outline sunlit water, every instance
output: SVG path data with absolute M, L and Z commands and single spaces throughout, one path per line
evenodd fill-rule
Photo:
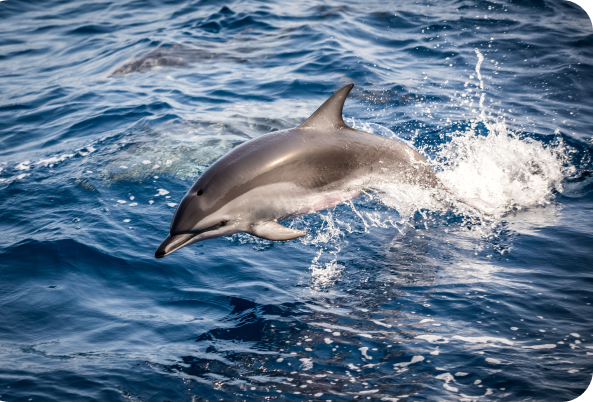
M 0 273 L 0 400 L 5 401 L 133 400 L 138 401 L 292 400 L 475 401 L 569 401 L 585 391 L 593 371 L 593 136 L 593 37 L 590 20 L 579 7 L 564 1 L 319 3 L 313 2 L 32 2 L 0 1 Z M 297 126 L 337 89 L 351 81 L 356 85 L 343 111 L 348 125 L 403 141 L 425 154 L 447 190 L 434 194 L 409 186 L 382 186 L 340 206 L 285 223 L 309 233 L 303 239 L 272 243 L 244 233 L 198 243 L 157 261 L 153 253 L 167 234 L 175 207 L 195 179 L 216 159 L 241 143 L 266 133 Z

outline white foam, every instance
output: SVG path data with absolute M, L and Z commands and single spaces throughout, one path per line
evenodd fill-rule
M 66 154 L 58 156 L 57 156 L 44 159 L 40 159 L 36 164 L 37 165 L 42 165 L 46 167 L 53 167 L 53 165 L 60 162 L 70 158 L 74 156 L 76 154 Z
M 478 79 L 480 83 L 480 89 L 484 89 L 484 87 L 482 77 L 480 72 L 480 68 L 482 63 L 484 59 L 484 57 L 479 50 L 479 49 L 476 48 L 474 49 L 478 57 L 478 61 L 476 65 L 475 69 Z
M 360 371 L 360 369 L 353 364 L 351 363 L 349 363 L 347 364 L 350 369 L 353 370 Z
M 485 358 L 486 362 L 493 364 L 501 364 L 502 362 L 501 360 L 493 358 Z
M 334 283 L 341 276 L 344 266 L 337 262 L 337 255 L 341 249 L 341 244 L 343 233 L 340 227 L 341 222 L 334 219 L 331 210 L 324 213 L 319 213 L 319 216 L 324 220 L 321 226 L 316 232 L 314 236 L 308 236 L 301 238 L 302 243 L 306 245 L 313 245 L 318 248 L 316 255 L 313 259 L 309 268 L 312 274 L 313 284 L 317 287 L 325 287 Z M 333 248 L 327 246 L 333 246 Z
M 564 149 L 562 145 L 556 147 L 546 146 L 539 142 L 528 138 L 521 138 L 509 130 L 503 122 L 483 122 L 488 131 L 487 137 L 476 133 L 477 123 L 473 123 L 465 132 L 455 132 L 451 141 L 442 145 L 432 163 L 438 170 L 437 176 L 450 191 L 463 202 L 490 216 L 499 218 L 513 209 L 519 210 L 529 207 L 546 205 L 550 200 L 554 190 L 562 191 L 562 179 L 571 171 L 571 167 L 564 167 L 565 163 Z
M 367 352 L 369 348 L 367 347 L 362 347 L 360 348 L 359 349 L 363 357 L 367 359 L 372 360 L 372 357 L 370 356 L 368 356 Z
M 168 191 L 164 189 L 158 189 L 158 194 L 154 195 L 155 197 L 158 196 L 163 196 L 169 194 L 169 191 Z
M 434 190 L 428 189 L 413 185 L 400 183 L 394 184 L 385 183 L 378 186 L 378 190 L 380 190 L 379 197 L 382 203 L 397 212 L 401 218 L 397 223 L 387 218 L 385 222 L 381 222 L 376 218 L 373 223 L 377 226 L 381 226 L 386 227 L 386 222 L 397 228 L 406 223 L 417 211 L 423 214 L 422 210 L 440 211 L 446 208 L 435 196 L 438 192 Z
M 30 169 L 30 164 L 31 162 L 27 160 L 15 166 L 15 169 L 18 170 L 26 170 Z
M 454 339 L 459 340 L 471 343 L 480 343 L 497 342 L 505 344 L 511 346 L 513 345 L 513 342 L 508 340 L 504 338 L 500 338 L 484 336 L 480 337 L 465 337 L 457 335 L 456 335 L 451 338 Z
M 522 346 L 522 348 L 527 349 L 551 349 L 556 347 L 556 345 L 554 344 L 541 344 L 543 345 L 526 346 Z
M 375 389 L 373 390 L 369 390 L 359 391 L 358 394 L 364 395 L 376 393 L 380 391 L 379 389 Z
M 413 356 L 410 362 L 403 362 L 394 364 L 394 368 L 397 367 L 406 367 L 409 365 L 419 362 L 423 361 L 426 359 L 422 356 Z
M 421 339 L 431 343 L 448 343 L 447 339 L 439 335 L 427 334 L 423 335 L 420 335 L 415 337 L 415 339 Z M 442 340 L 442 342 L 438 341 Z
M 302 363 L 301 369 L 305 371 L 312 369 L 313 365 L 312 360 L 312 358 L 302 358 L 300 359 L 299 359 Z
M 448 390 L 454 392 L 458 392 L 458 388 L 448 385 L 448 383 L 452 381 L 455 382 L 454 378 L 451 374 L 447 372 L 439 375 L 434 378 L 445 381 L 445 384 L 443 384 L 443 387 Z

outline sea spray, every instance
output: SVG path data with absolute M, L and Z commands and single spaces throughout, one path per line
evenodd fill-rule
M 477 122 L 473 122 L 465 131 L 458 131 L 451 133 L 452 139 L 441 145 L 430 163 L 437 171 L 437 175 L 444 185 L 461 201 L 475 207 L 481 212 L 498 220 L 510 211 L 549 204 L 554 190 L 562 191 L 562 181 L 574 169 L 565 159 L 564 145 L 545 145 L 540 142 L 525 136 L 521 136 L 509 130 L 503 121 L 494 122 L 480 121 L 487 129 L 487 135 L 479 135 L 476 131 Z
M 374 210 L 359 210 L 351 200 L 346 203 L 352 211 L 352 220 L 357 222 L 362 233 L 368 232 L 372 227 L 385 228 L 390 226 L 396 228 L 400 234 L 412 226 L 411 222 L 416 214 L 421 216 L 426 229 L 429 220 L 438 226 L 446 226 L 453 230 L 452 225 L 467 229 L 482 240 L 478 248 L 482 247 L 482 242 L 495 240 L 503 230 L 500 226 L 505 215 L 511 212 L 550 204 L 555 191 L 562 191 L 564 179 L 575 171 L 566 156 L 566 146 L 561 142 L 547 145 L 525 135 L 520 135 L 507 128 L 503 119 L 489 121 L 482 109 L 480 115 L 464 129 L 447 133 L 442 137 L 451 139 L 438 145 L 429 153 L 427 147 L 418 147 L 435 170 L 446 190 L 428 189 L 403 183 L 383 184 L 363 195 L 368 203 L 376 198 L 385 208 L 376 205 Z M 327 287 L 340 277 L 343 266 L 338 263 L 338 254 L 347 240 L 343 222 L 337 223 L 330 211 L 317 214 L 323 221 L 320 228 L 309 227 L 311 234 L 302 242 L 319 248 L 310 266 L 313 284 L 317 287 Z M 355 128 L 404 142 L 409 146 L 413 145 L 399 137 L 389 129 L 377 124 L 360 122 L 352 119 L 348 122 Z M 504 253 L 509 247 L 492 247 L 498 253 Z M 457 223 L 453 224 L 447 215 L 453 215 Z

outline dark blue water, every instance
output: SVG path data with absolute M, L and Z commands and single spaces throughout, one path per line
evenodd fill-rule
M 213 401 L 217 400 L 568 401 L 584 393 L 593 373 L 593 60 L 593 30 L 588 16 L 573 3 L 557 0 L 349 2 L 91 1 L 0 1 L 0 357 L 0 400 L 5 401 Z M 244 234 L 198 243 L 157 261 L 153 253 L 167 234 L 175 207 L 195 179 L 215 160 L 239 144 L 271 131 L 297 126 L 337 89 L 351 81 L 356 85 L 343 111 L 350 125 L 408 141 L 424 153 L 459 202 L 444 206 L 409 188 L 384 189 L 291 223 L 310 232 L 303 238 L 277 244 Z

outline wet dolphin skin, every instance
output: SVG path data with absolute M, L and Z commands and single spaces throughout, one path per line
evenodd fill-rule
M 170 228 L 170 233 L 155 252 L 156 258 L 161 258 L 180 248 L 203 240 L 245 232 L 264 239 L 277 241 L 288 240 L 304 236 L 306 232 L 285 227 L 278 222 L 330 208 L 384 183 L 405 183 L 428 187 L 438 187 L 438 181 L 432 169 L 422 155 L 412 148 L 398 141 L 351 128 L 344 123 L 342 113 L 344 103 L 354 84 L 349 84 L 339 90 L 302 124 L 294 129 L 274 132 L 251 140 L 237 147 L 218 160 L 200 176 L 181 201 L 174 215 Z

